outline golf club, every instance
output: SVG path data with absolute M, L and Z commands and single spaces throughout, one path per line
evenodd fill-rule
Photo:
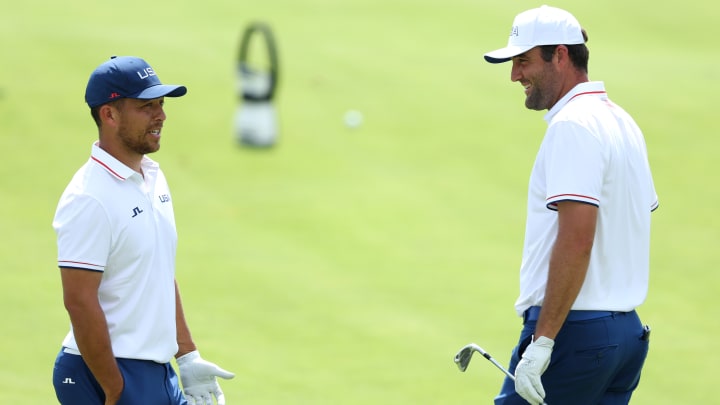
M 454 360 L 461 372 L 466 371 L 474 352 L 478 352 L 484 357 L 492 363 L 506 375 L 514 381 L 515 379 L 513 374 L 512 374 L 500 364 L 489 354 L 479 346 L 474 343 L 471 343 L 466 345 L 455 355 Z
M 500 364 L 488 353 L 479 346 L 474 343 L 470 343 L 461 348 L 455 356 L 454 361 L 461 372 L 465 372 L 475 351 L 479 353 L 493 364 L 505 374 L 509 378 L 513 381 L 515 381 L 515 376 Z M 542 405 L 547 405 L 544 401 Z

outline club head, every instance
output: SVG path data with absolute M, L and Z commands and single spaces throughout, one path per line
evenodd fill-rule
M 469 344 L 460 349 L 454 358 L 454 362 L 455 362 L 459 370 L 462 372 L 466 371 L 471 359 L 473 354 L 475 350 L 474 349 L 473 344 Z

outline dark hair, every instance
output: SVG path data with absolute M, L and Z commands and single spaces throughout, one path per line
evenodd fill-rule
M 90 111 L 91 115 L 96 124 L 99 129 L 101 125 L 101 120 L 99 115 L 99 111 L 103 105 L 107 105 L 107 104 L 115 106 L 115 108 L 120 109 L 122 108 L 122 102 L 125 100 L 122 98 L 111 102 L 90 108 Z
M 91 115 L 96 124 L 99 129 L 101 125 L 101 121 L 99 115 L 99 110 L 102 106 L 102 105 L 91 108 L 90 111 Z
M 588 71 L 589 50 L 584 42 L 583 44 L 569 45 L 565 45 L 568 49 L 568 54 L 571 61 L 576 68 L 587 73 Z M 547 62 L 551 61 L 555 50 L 558 45 L 544 45 L 539 47 L 541 50 L 541 56 L 543 60 Z M 582 34 L 585 42 L 589 41 L 586 31 L 582 28 Z

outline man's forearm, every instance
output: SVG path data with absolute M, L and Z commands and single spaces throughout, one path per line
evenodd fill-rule
M 178 351 L 175 356 L 176 358 L 188 353 L 197 349 L 197 348 L 192 338 L 190 330 L 184 315 L 184 311 L 177 281 L 176 280 L 175 285 L 176 313 L 176 328 L 177 334 L 176 338 L 178 346 Z
M 597 217 L 597 207 L 583 203 L 567 201 L 558 203 L 558 231 L 551 255 L 545 296 L 535 332 L 535 337 L 544 336 L 554 339 L 562 326 L 583 285 L 588 269 L 594 239 Z
M 123 378 L 115 360 L 109 335 L 106 319 L 100 307 L 88 307 L 68 308 L 75 338 L 83 359 L 104 391 L 107 397 L 118 399 L 122 392 L 124 384 Z
M 589 262 L 589 255 L 565 246 L 559 239 L 553 250 L 549 270 L 545 296 L 535 333 L 536 338 L 542 336 L 554 339 L 562 326 L 584 282 Z

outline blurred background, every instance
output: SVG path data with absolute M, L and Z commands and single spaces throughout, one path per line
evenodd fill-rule
M 478 359 L 461 375 L 451 360 L 461 346 L 474 341 L 505 365 L 522 325 L 513 310 L 524 228 L 526 188 L 532 162 L 545 129 L 542 113 L 525 110 L 521 85 L 510 82 L 510 66 L 485 64 L 482 53 L 504 46 L 514 15 L 542 3 L 451 0 L 317 0 L 104 2 L 44 0 L 6 3 L 0 15 L 0 218 L 0 306 L 6 310 L 1 329 L 0 402 L 18 404 L 55 404 L 51 379 L 53 362 L 69 323 L 62 301 L 52 220 L 58 198 L 75 171 L 87 160 L 97 131 L 82 97 L 91 70 L 114 54 L 145 57 L 165 84 L 186 84 L 188 96 L 167 100 L 162 149 L 151 157 L 161 163 L 171 186 L 179 236 L 177 271 L 188 319 L 203 357 L 238 374 L 234 380 L 221 382 L 229 404 L 444 404 L 491 403 L 504 377 L 490 364 Z M 610 0 L 602 2 L 557 1 L 551 5 L 572 11 L 589 33 L 590 79 L 605 81 L 610 97 L 632 114 L 644 131 L 661 205 L 654 215 L 651 293 L 639 313 L 653 328 L 651 351 L 633 404 L 719 404 L 712 392 L 712 366 L 720 360 L 713 348 L 720 329 L 715 313 L 720 222 L 713 206 L 720 196 L 716 185 L 718 138 L 714 107 L 718 6 L 711 2 L 668 3 Z M 247 24 L 262 20 L 272 28 L 279 52 L 280 76 L 275 102 L 279 132 L 273 148 L 246 148 L 235 140 L 233 121 L 238 104 L 236 64 L 240 37 Z M 348 128 L 343 115 L 352 110 L 362 113 L 362 124 Z

